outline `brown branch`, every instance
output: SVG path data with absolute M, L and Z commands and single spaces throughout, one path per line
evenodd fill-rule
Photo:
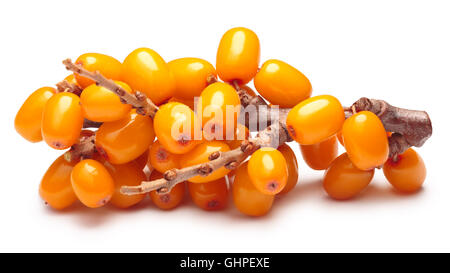
M 165 172 L 163 178 L 152 181 L 144 181 L 138 186 L 123 186 L 120 193 L 128 195 L 140 194 L 156 190 L 160 193 L 167 193 L 177 184 L 187 180 L 195 176 L 206 176 L 210 174 L 214 171 L 224 166 L 231 170 L 236 168 L 251 154 L 261 147 L 271 147 L 276 148 L 283 143 L 291 140 L 287 131 L 286 126 L 280 123 L 276 123 L 268 127 L 262 131 L 253 139 L 246 141 L 244 141 L 240 147 L 230 151 L 222 153 L 219 152 L 213 153 L 209 156 L 209 162 L 196 165 L 181 169 L 173 169 Z
M 88 158 L 92 158 L 94 154 L 95 150 L 95 133 L 93 133 L 93 134 L 81 136 L 78 142 L 72 146 L 71 146 L 70 150 L 65 153 L 64 156 L 65 159 L 70 162 L 75 162 Z
M 80 96 L 83 89 L 77 85 L 69 82 L 66 80 L 64 80 L 60 82 L 56 84 L 56 85 L 58 92 L 69 92 L 74 94 L 78 96 Z
M 113 92 L 120 97 L 122 103 L 130 104 L 134 109 L 135 107 L 138 114 L 144 115 L 148 115 L 152 117 L 157 113 L 158 107 L 148 98 L 142 93 L 136 90 L 135 94 L 128 93 L 126 90 L 112 80 L 105 78 L 99 71 L 92 72 L 85 69 L 80 65 L 74 63 L 69 59 L 67 59 L 62 62 L 66 67 L 66 69 L 78 74 L 81 76 L 88 78 L 96 82 L 97 85 L 104 87 L 108 89 Z

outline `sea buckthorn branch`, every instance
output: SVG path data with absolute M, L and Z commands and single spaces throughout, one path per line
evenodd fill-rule
M 261 147 L 272 147 L 276 148 L 283 143 L 287 141 L 292 141 L 287 131 L 286 126 L 281 123 L 275 123 L 259 133 L 255 138 L 243 142 L 241 146 L 233 150 L 221 153 L 221 152 L 212 153 L 209 157 L 209 162 L 199 164 L 181 169 L 174 169 L 166 171 L 163 178 L 151 181 L 144 181 L 138 186 L 123 186 L 120 193 L 128 195 L 140 194 L 156 190 L 162 194 L 169 192 L 175 185 L 198 175 L 203 176 L 207 176 L 219 168 L 224 167 L 231 170 L 236 168 L 250 155 Z
M 142 92 L 136 91 L 134 95 L 129 93 L 123 88 L 112 80 L 105 78 L 102 74 L 97 71 L 93 72 L 84 69 L 81 65 L 75 64 L 69 59 L 67 59 L 62 62 L 66 67 L 66 69 L 82 76 L 90 79 L 94 81 L 98 85 L 106 88 L 110 90 L 120 97 L 122 103 L 130 104 L 134 108 L 136 108 L 136 113 L 143 115 L 148 115 L 153 118 L 159 108 L 146 96 Z
M 82 88 L 75 84 L 71 83 L 66 80 L 64 80 L 60 82 L 56 84 L 56 85 L 58 92 L 69 92 L 79 96 L 81 94 L 82 90 Z
M 84 119 L 83 126 L 83 128 L 98 128 L 104 123 L 100 122 L 97 122 L 86 119 Z
M 80 136 L 80 137 L 77 143 L 72 146 L 71 147 L 64 155 L 65 160 L 69 162 L 77 162 L 84 159 L 91 158 L 93 157 L 95 150 L 95 133 L 91 135 Z
M 431 120 L 427 112 L 423 111 L 405 109 L 393 106 L 382 100 L 370 99 L 363 97 L 356 101 L 351 107 L 357 112 L 366 110 L 372 112 L 378 116 L 382 122 L 386 130 L 393 133 L 389 140 L 389 157 L 393 157 L 404 152 L 409 148 L 413 146 L 417 147 L 421 147 L 432 134 L 432 125 Z

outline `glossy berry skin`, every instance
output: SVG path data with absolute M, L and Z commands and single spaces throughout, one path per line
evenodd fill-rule
M 145 166 L 147 166 L 149 155 L 149 150 L 146 150 L 146 151 L 134 160 L 133 160 L 141 170 L 145 168 Z
M 316 144 L 308 145 L 300 145 L 301 153 L 302 151 L 303 158 L 309 167 L 315 170 L 325 170 L 338 155 L 338 145 L 336 136 L 332 136 L 326 140 Z
M 168 66 L 174 77 L 176 86 L 174 96 L 183 99 L 191 99 L 200 95 L 204 88 L 206 88 L 208 84 L 206 79 L 210 76 L 217 76 L 215 69 L 212 64 L 211 64 L 205 60 L 198 58 L 180 58 L 168 62 Z
M 288 172 L 288 176 L 286 184 L 282 191 L 281 190 L 280 194 L 284 194 L 287 193 L 293 189 L 296 185 L 298 181 L 299 176 L 298 169 L 298 164 L 297 159 L 294 152 L 287 144 L 283 144 L 276 149 L 281 152 L 284 157 L 286 161 Z
M 209 211 L 222 210 L 227 206 L 228 200 L 228 189 L 226 179 L 223 177 L 217 180 L 205 183 L 194 183 L 188 182 L 188 187 L 191 198 L 194 203 L 200 208 Z
M 139 48 L 130 53 L 125 59 L 123 63 L 123 67 L 122 80 L 131 86 L 132 90 L 137 90 L 146 94 L 155 104 L 159 105 L 173 96 L 175 89 L 175 80 L 167 64 L 159 54 L 153 50 L 148 48 Z
M 175 168 L 180 168 L 180 155 L 170 153 L 169 151 L 162 146 L 157 139 L 150 147 L 148 157 L 148 161 L 153 168 L 159 172 L 162 173 Z
M 249 175 L 254 186 L 262 193 L 270 195 L 274 195 L 280 192 L 286 186 L 288 175 L 288 170 L 286 161 L 282 153 L 276 149 L 263 147 L 254 152 L 250 158 L 248 168 Z
M 270 210 L 272 206 L 274 199 L 274 195 L 269 195 L 261 193 L 254 185 L 251 181 L 247 170 L 248 162 L 244 162 L 236 171 L 236 174 L 232 186 L 233 202 L 237 209 L 242 213 L 249 216 L 261 216 L 267 214 Z
M 137 114 L 135 110 L 131 110 L 125 118 L 117 121 L 103 123 L 98 130 L 96 136 L 96 143 L 97 149 L 111 164 L 123 164 L 131 161 L 137 158 L 147 150 L 153 141 L 155 136 L 153 129 L 153 123 L 150 117 Z
M 71 180 L 72 186 L 76 195 L 81 202 L 88 207 L 95 208 L 103 206 L 110 200 L 113 195 L 115 190 L 114 181 L 112 177 L 104 165 L 97 161 L 92 159 L 85 159 L 76 164 L 71 173 Z
M 185 186 L 186 188 L 185 182 L 181 182 L 174 186 L 169 193 L 163 194 L 159 194 L 155 191 L 150 191 L 149 195 L 153 203 L 159 208 L 164 210 L 168 210 L 173 209 L 179 205 L 184 199 L 185 195 Z M 156 171 L 152 171 L 150 177 L 150 181 L 162 178 L 163 176 L 162 174 Z
M 243 140 L 248 140 L 250 133 L 247 127 L 244 125 L 240 123 L 237 123 L 236 127 L 237 127 L 234 133 L 233 139 L 229 140 L 227 138 L 226 142 L 230 149 L 231 150 L 235 149 L 241 146 Z
M 124 118 L 128 114 L 131 109 L 131 105 L 121 103 L 120 98 L 116 94 L 104 87 L 98 86 L 94 84 L 85 88 L 81 94 L 80 97 L 83 113 L 83 114 L 87 119 L 98 122 L 109 122 L 118 120 Z M 128 85 L 122 82 L 115 81 L 118 85 L 125 89 L 129 93 L 134 93 Z
M 42 114 L 45 106 L 47 102 L 56 92 L 55 88 L 49 87 L 42 87 L 33 92 L 26 100 L 17 113 L 15 119 L 14 123 L 16 131 L 25 139 L 31 142 L 38 142 L 42 141 L 41 126 L 42 118 Z
M 78 57 L 75 63 L 82 65 L 86 69 L 91 72 L 98 71 L 105 77 L 109 79 L 116 80 L 121 80 L 122 68 L 122 64 L 116 59 L 110 56 L 104 54 L 94 53 L 87 53 Z M 75 73 L 74 75 L 76 80 L 80 87 L 84 89 L 90 85 L 95 84 L 95 82 L 90 79 L 81 76 Z
M 335 159 L 324 173 L 323 186 L 328 195 L 332 198 L 340 200 L 350 199 L 358 194 L 368 186 L 372 179 L 374 174 L 374 169 L 365 171 L 358 169 L 350 160 L 346 152 Z
M 193 110 L 194 110 L 195 103 L 194 98 L 188 99 L 173 97 L 169 99 L 168 102 L 176 102 L 184 104 Z
M 312 90 L 311 84 L 307 77 L 295 68 L 285 62 L 277 60 L 267 60 L 262 66 L 256 75 L 254 81 L 255 87 L 260 94 L 273 105 L 279 105 L 279 107 L 290 108 L 311 96 Z
M 391 158 L 384 164 L 383 169 L 384 174 L 386 178 L 393 187 L 397 190 L 401 192 L 408 193 L 412 193 L 418 191 L 422 186 L 425 180 L 426 176 L 426 168 L 424 162 L 420 156 L 416 151 L 410 148 L 402 154 L 397 156 L 397 158 L 395 161 Z
M 209 162 L 208 157 L 214 152 L 226 152 L 230 150 L 227 144 L 223 142 L 219 141 L 207 141 L 209 142 L 204 142 L 198 145 L 191 151 L 181 156 L 180 161 L 182 169 L 183 168 L 203 163 Z M 187 180 L 190 182 L 199 183 L 203 183 L 213 181 L 223 177 L 231 171 L 222 166 L 207 176 L 196 176 Z
M 44 108 L 42 118 L 42 126 L 41 130 L 43 138 L 49 146 L 55 149 L 66 149 L 76 143 L 80 135 L 83 125 L 83 116 L 79 97 L 71 93 L 64 92 L 56 94 L 49 99 Z
M 336 135 L 337 138 L 339 142 L 343 147 L 344 145 L 344 143 L 342 135 L 342 131 L 339 131 Z
M 66 81 L 71 84 L 73 84 L 79 86 L 78 82 L 76 81 L 75 76 L 74 74 L 71 74 L 67 76 L 63 79 Z
M 73 204 L 77 199 L 72 187 L 70 178 L 72 170 L 76 163 L 72 163 L 65 160 L 64 155 L 60 155 L 52 164 L 46 172 L 41 181 L 39 188 L 39 193 L 42 199 L 54 209 L 61 210 L 66 208 Z
M 345 148 L 350 159 L 356 167 L 362 170 L 368 170 L 383 165 L 388 158 L 389 152 L 389 147 L 387 135 L 383 125 L 379 118 L 374 113 L 367 111 L 362 111 L 353 115 L 345 121 L 342 130 L 342 134 Z
M 289 111 L 286 122 L 289 133 L 294 140 L 303 145 L 309 145 L 318 143 L 323 141 L 335 134 L 340 130 L 345 119 L 344 111 L 340 102 L 335 97 L 328 95 L 320 95 L 304 100 Z
M 145 194 L 125 195 L 120 193 L 120 188 L 123 186 L 136 186 L 140 185 L 142 181 L 146 181 L 148 179 L 140 166 L 136 162 L 132 161 L 127 163 L 119 165 L 112 164 L 108 162 L 105 162 L 104 165 L 113 179 L 114 183 L 114 192 L 109 202 L 116 207 L 121 208 L 127 208 L 132 206 L 138 203 L 144 199 Z
M 219 76 L 223 81 L 227 82 L 238 81 L 239 84 L 245 84 L 252 80 L 255 75 L 256 75 L 259 63 L 260 55 L 260 44 L 257 35 L 252 31 L 246 28 L 240 27 L 234 28 L 227 31 L 222 37 L 218 48 L 216 60 L 216 69 Z
M 200 98 L 200 105 L 197 106 L 197 116 L 202 118 L 202 123 L 204 134 L 206 140 L 214 140 L 212 139 L 222 140 L 226 139 L 227 134 L 231 137 L 234 133 L 240 110 L 240 99 L 235 89 L 231 85 L 221 82 L 217 82 L 210 85 L 202 91 Z
M 202 137 L 201 134 L 201 124 L 195 115 L 195 113 L 186 105 L 176 102 L 170 102 L 161 106 L 154 117 L 154 129 L 157 137 L 161 145 L 162 145 L 170 152 L 176 154 L 183 154 L 188 152 L 194 148 L 198 144 Z

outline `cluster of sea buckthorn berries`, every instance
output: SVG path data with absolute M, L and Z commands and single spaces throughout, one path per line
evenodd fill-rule
M 269 60 L 259 66 L 260 44 L 257 35 L 247 28 L 232 28 L 224 34 L 219 45 L 215 67 L 207 61 L 197 58 L 180 58 L 167 63 L 156 51 L 146 48 L 135 49 L 121 62 L 107 55 L 92 53 L 80 55 L 75 63 L 90 71 L 97 71 L 130 93 L 141 92 L 159 107 L 153 118 L 139 113 L 113 92 L 76 73 L 64 79 L 82 90 L 80 95 L 69 92 L 60 92 L 51 87 L 40 88 L 31 94 L 17 113 L 15 127 L 18 133 L 31 142 L 45 141 L 52 148 L 62 150 L 72 147 L 82 137 L 95 135 L 95 151 L 90 159 L 71 160 L 63 155 L 56 159 L 42 178 L 39 190 L 41 196 L 53 209 L 64 209 L 78 200 L 88 207 L 95 208 L 109 203 L 120 208 L 133 206 L 145 198 L 145 194 L 123 195 L 120 191 L 121 186 L 137 186 L 143 181 L 162 178 L 165 171 L 184 168 L 208 161 L 213 152 L 223 153 L 240 147 L 243 140 L 248 139 L 250 134 L 245 126 L 237 123 L 239 112 L 217 118 L 216 112 L 226 113 L 226 106 L 240 107 L 240 100 L 235 86 L 255 95 L 247 85 L 252 79 L 257 92 L 272 105 L 290 109 L 285 124 L 292 139 L 298 142 L 305 162 L 314 170 L 325 170 L 323 186 L 328 195 L 336 199 L 348 199 L 362 191 L 372 180 L 375 168 L 382 166 L 387 179 L 398 191 L 409 192 L 417 191 L 424 181 L 426 173 L 425 164 L 413 149 L 388 160 L 389 151 L 388 136 L 380 119 L 373 112 L 361 111 L 346 119 L 342 105 L 335 97 L 328 95 L 311 97 L 312 87 L 307 77 L 291 65 L 279 60 Z M 289 145 L 283 144 L 278 147 L 262 147 L 254 152 L 248 160 L 232 171 L 224 166 L 205 176 L 198 175 L 176 185 L 167 193 L 150 192 L 149 196 L 155 205 L 162 209 L 173 209 L 184 200 L 186 188 L 196 206 L 206 210 L 218 210 L 226 207 L 230 194 L 239 212 L 257 217 L 270 211 L 275 195 L 286 194 L 294 188 L 298 180 L 297 158 Z M 102 123 L 96 132 L 83 129 L 85 119 Z M 208 133 L 222 130 L 222 136 L 242 134 L 242 138 L 224 140 Z M 338 140 L 345 148 L 347 152 L 338 156 Z M 200 97 L 200 105 L 194 109 L 194 97 Z M 198 113 L 198 109 L 209 108 L 209 113 Z M 211 77 L 220 78 L 223 82 L 210 82 Z M 192 128 L 188 136 L 181 128 Z M 203 130 L 199 139 L 193 135 Z

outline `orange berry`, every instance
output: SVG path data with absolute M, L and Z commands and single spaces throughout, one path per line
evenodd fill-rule
M 426 176 L 426 168 L 424 162 L 420 156 L 416 151 L 410 148 L 403 153 L 397 156 L 396 160 L 391 158 L 384 164 L 383 169 L 384 174 L 387 179 L 392 186 L 396 189 L 401 192 L 410 193 L 418 191 L 422 186 L 425 180 Z
M 332 136 L 326 140 L 316 144 L 308 145 L 300 145 L 301 151 L 304 159 L 307 164 L 311 168 L 315 170 L 325 170 L 338 155 L 338 147 L 337 140 L 336 136 Z
M 42 136 L 46 143 L 51 147 L 55 149 L 64 149 L 68 148 L 77 142 L 78 139 L 83 126 L 83 117 L 79 97 L 71 93 L 57 93 L 48 100 L 44 108 L 42 118 Z
M 67 76 L 63 79 L 66 81 L 71 84 L 73 84 L 79 86 L 78 82 L 76 81 L 75 76 L 74 74 L 71 74 Z
M 304 100 L 289 111 L 286 122 L 290 135 L 294 140 L 303 145 L 309 145 L 318 143 L 323 141 L 335 134 L 340 130 L 345 119 L 344 111 L 340 102 L 335 97 L 328 95 L 320 95 Z
M 134 160 L 133 160 L 137 165 L 140 169 L 141 170 L 143 170 L 147 164 L 148 163 L 149 153 L 149 149 L 146 150 L 146 151 Z
M 120 80 L 122 71 L 122 65 L 119 61 L 112 57 L 107 55 L 96 53 L 87 53 L 78 57 L 75 63 L 83 66 L 87 70 L 93 72 L 98 71 L 105 77 L 109 79 L 116 80 Z M 76 80 L 80 87 L 84 89 L 90 85 L 95 84 L 93 80 L 83 77 L 75 73 L 74 75 Z
M 154 117 L 154 129 L 159 142 L 170 152 L 176 154 L 181 154 L 186 153 L 194 148 L 200 141 L 195 139 L 201 139 L 201 125 L 194 112 L 186 105 L 176 102 L 170 102 L 161 106 Z
M 112 164 L 108 162 L 105 162 L 104 165 L 113 179 L 114 183 L 114 192 L 111 198 L 110 203 L 116 207 L 121 208 L 127 208 L 132 206 L 142 201 L 146 194 L 129 195 L 125 195 L 120 193 L 121 186 L 136 186 L 140 185 L 142 181 L 146 181 L 147 179 L 145 174 L 140 166 L 136 162 L 132 161 L 126 164 L 116 165 Z
M 178 102 L 186 105 L 193 110 L 194 110 L 194 100 L 193 98 L 189 99 L 180 98 L 176 97 L 173 97 L 169 99 L 168 102 Z
M 262 66 L 256 75 L 254 81 L 255 86 L 258 92 L 267 100 L 274 105 L 279 105 L 280 107 L 289 108 L 293 107 L 297 104 L 310 97 L 312 92 L 312 87 L 308 78 L 295 68 L 284 62 L 277 60 L 267 60 Z
M 238 123 L 237 124 L 236 129 L 234 133 L 234 136 L 232 140 L 226 140 L 227 145 L 230 147 L 230 151 L 231 150 L 235 149 L 241 146 L 243 140 L 248 140 L 250 133 L 248 129 L 245 125 Z
M 16 131 L 25 139 L 31 142 L 38 142 L 42 140 L 41 128 L 42 116 L 43 111 L 45 106 L 47 102 L 56 92 L 55 88 L 49 87 L 43 87 L 33 92 L 26 100 L 17 113 L 15 119 L 14 123 Z
M 100 122 L 109 122 L 118 120 L 124 118 L 128 114 L 131 109 L 131 105 L 122 103 L 117 95 L 108 89 L 104 87 L 93 84 L 85 88 L 81 94 L 80 97 L 83 113 L 86 118 L 93 121 Z M 129 93 L 134 93 L 128 85 L 122 82 L 115 81 L 118 85 L 125 89 Z
M 98 130 L 96 136 L 96 145 L 99 152 L 110 162 L 114 164 L 123 164 L 131 161 L 137 158 L 147 150 L 153 141 L 155 136 L 153 129 L 153 123 L 150 117 L 137 114 L 135 110 L 131 110 L 125 118 L 116 121 L 103 123 Z
M 216 71 L 212 64 L 211 64 L 205 60 L 197 58 L 181 58 L 167 62 L 170 70 L 174 76 L 176 85 L 175 96 L 182 99 L 191 99 L 194 97 L 198 97 L 203 90 L 208 84 L 206 79 L 210 76 L 216 76 Z
M 280 192 L 286 186 L 288 175 L 287 163 L 282 153 L 274 148 L 267 147 L 263 147 L 254 152 L 250 158 L 248 165 L 248 170 L 251 180 L 256 188 L 264 194 L 274 195 Z
M 88 207 L 95 208 L 103 206 L 110 200 L 114 193 L 114 188 L 115 188 L 113 179 L 106 168 L 98 161 L 90 159 L 85 159 L 76 164 L 71 173 L 71 181 L 74 192 L 81 202 Z
M 227 135 L 231 137 L 233 136 L 240 110 L 240 99 L 235 89 L 227 83 L 217 82 L 206 87 L 201 94 L 199 104 L 197 107 L 197 116 L 202 118 L 202 124 L 206 140 L 211 140 L 215 139 L 220 140 L 226 139 Z
M 259 63 L 260 55 L 260 45 L 258 37 L 254 32 L 247 28 L 237 27 L 238 28 L 233 28 L 227 31 L 222 37 L 218 48 L 216 62 L 216 69 L 219 76 L 224 82 L 231 82 L 236 80 L 241 84 L 245 84 L 252 80 L 255 75 L 256 75 Z
M 287 193 L 293 189 L 296 185 L 298 181 L 298 165 L 296 157 L 294 151 L 286 144 L 284 144 L 280 146 L 279 145 L 278 149 L 282 154 L 284 157 L 286 161 L 288 172 L 288 176 L 286 184 L 282 191 L 279 193 L 282 194 Z
M 350 159 L 356 167 L 362 170 L 368 170 L 383 165 L 388 158 L 389 152 L 389 147 L 387 135 L 383 125 L 379 118 L 374 113 L 367 111 L 361 111 L 347 119 L 343 125 L 342 132 L 345 148 Z
M 220 178 L 220 179 L 205 183 L 192 183 L 188 182 L 188 187 L 191 197 L 193 201 L 198 207 L 208 211 L 224 209 L 227 205 L 228 201 L 228 190 L 227 183 L 224 177 Z
M 372 179 L 374 174 L 374 170 L 366 170 L 368 171 L 361 170 L 354 166 L 346 152 L 335 159 L 330 165 L 324 174 L 323 182 L 323 186 L 328 195 L 333 198 L 340 200 L 349 199 L 355 196 L 368 186 Z
M 180 166 L 179 160 L 181 155 L 173 154 L 168 151 L 162 146 L 157 139 L 150 147 L 148 156 L 148 160 L 153 168 L 159 172 L 162 173 L 175 168 L 179 168 Z
M 159 54 L 153 50 L 148 48 L 139 48 L 130 53 L 125 59 L 123 63 L 123 69 L 122 78 L 133 90 L 137 90 L 146 94 L 155 104 L 159 105 L 173 96 L 175 89 L 175 80 L 167 64 Z
M 181 168 L 185 168 L 191 166 L 203 163 L 209 162 L 209 157 L 212 153 L 217 152 L 226 152 L 230 150 L 227 144 L 223 142 L 217 141 L 210 141 L 208 142 L 204 142 L 198 145 L 191 151 L 181 156 L 180 160 Z M 195 183 L 203 183 L 213 181 L 223 177 L 231 171 L 222 166 L 207 176 L 195 176 L 187 180 Z
M 271 208 L 274 200 L 274 195 L 269 195 L 261 193 L 254 185 L 251 181 L 247 170 L 248 166 L 248 162 L 245 162 L 237 169 L 236 174 L 234 181 L 232 185 L 232 191 L 234 204 L 239 211 L 244 214 L 251 216 L 261 216 L 267 214 Z
M 46 172 L 41 181 L 39 188 L 39 193 L 42 199 L 47 203 L 54 209 L 61 210 L 73 204 L 77 199 L 72 187 L 70 178 L 72 170 L 76 163 L 72 163 L 65 160 L 64 155 L 60 155 L 52 164 Z
M 339 142 L 343 147 L 344 145 L 342 134 L 342 130 L 340 131 L 336 134 L 336 136 Z
M 169 193 L 159 194 L 155 191 L 150 191 L 149 195 L 153 203 L 159 208 L 164 210 L 168 210 L 172 209 L 176 207 L 183 201 L 185 194 L 185 181 L 177 184 L 173 187 Z M 150 181 L 158 179 L 163 178 L 162 174 L 156 171 L 152 171 L 150 177 Z

